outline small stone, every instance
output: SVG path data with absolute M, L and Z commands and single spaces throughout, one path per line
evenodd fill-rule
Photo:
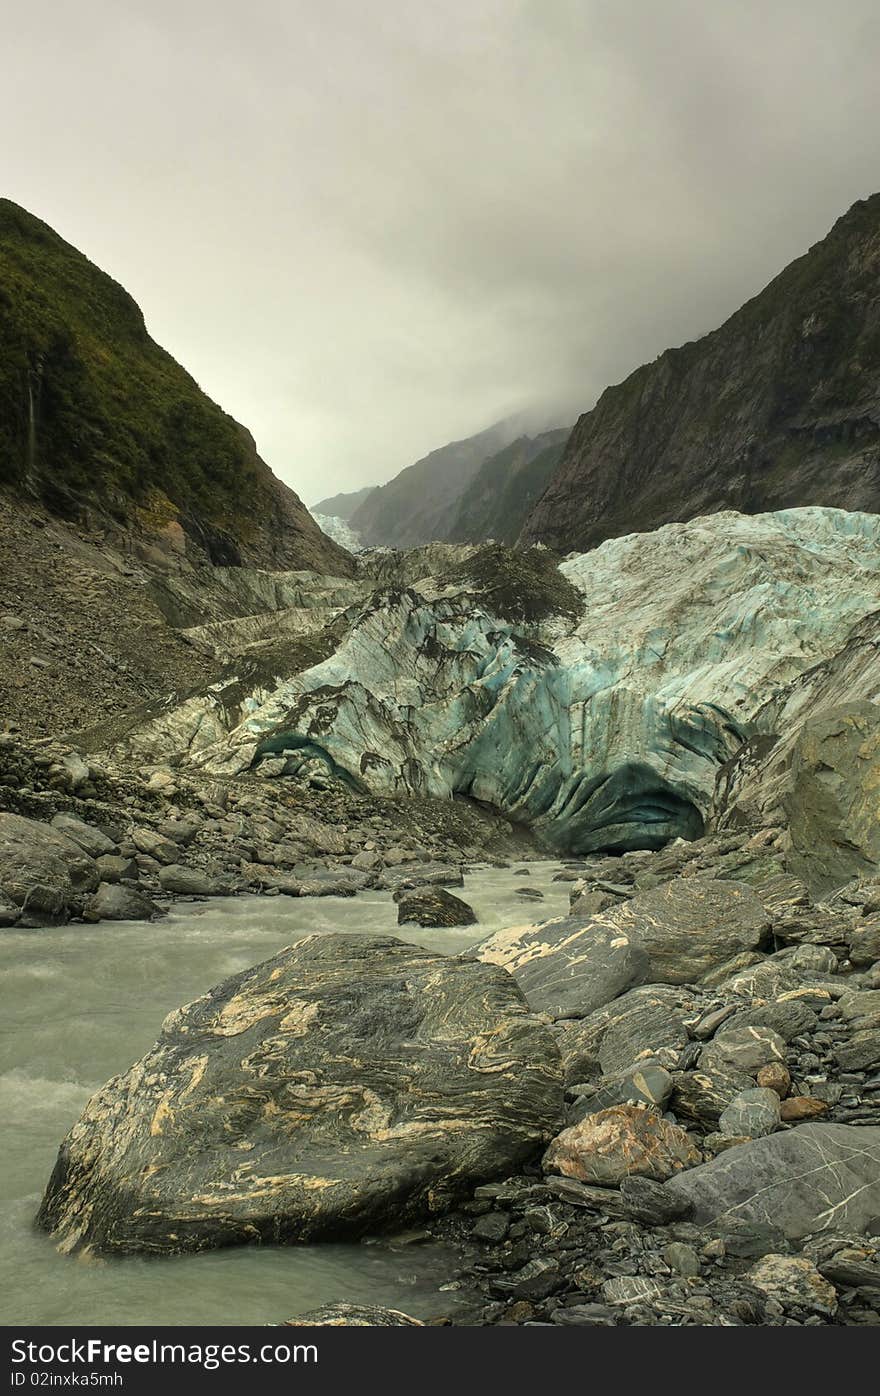
M 656 1281 L 638 1276 L 618 1276 L 605 1281 L 602 1286 L 602 1294 L 607 1304 L 618 1306 L 626 1306 L 658 1299 L 663 1291 Z
M 794 1308 L 804 1308 L 831 1318 L 837 1311 L 837 1294 L 833 1285 L 820 1274 L 816 1266 L 808 1259 L 802 1257 L 768 1254 L 756 1263 L 748 1273 L 749 1281 L 788 1311 Z
M 492 1244 L 496 1244 L 504 1240 L 507 1235 L 510 1224 L 508 1216 L 502 1212 L 490 1212 L 478 1218 L 473 1227 L 471 1233 L 475 1239 Z
M 780 1120 L 780 1100 L 775 1091 L 760 1087 L 756 1087 L 740 1092 L 722 1114 L 719 1123 L 721 1133 L 733 1135 L 745 1135 L 751 1138 L 758 1138 L 771 1133 L 778 1127 Z
M 856 928 L 852 933 L 849 946 L 849 959 L 854 966 L 869 966 L 880 960 L 880 917 L 876 917 Z
M 665 1261 L 675 1273 L 687 1278 L 694 1278 L 700 1276 L 702 1269 L 700 1259 L 696 1251 L 691 1246 L 681 1242 L 672 1242 L 663 1249 L 663 1256 Z
M 669 1223 L 690 1216 L 693 1208 L 685 1198 L 679 1197 L 652 1178 L 631 1177 L 623 1179 L 620 1185 L 620 1198 L 626 1215 L 644 1226 L 665 1226 Z
M 709 1047 L 705 1048 L 701 1058 L 701 1065 L 708 1066 L 717 1062 L 751 1074 L 771 1062 L 786 1062 L 786 1044 L 781 1036 L 768 1027 L 748 1025 L 742 1026 L 735 1025 L 719 1032 Z
M 351 866 L 359 870 L 368 872 L 379 869 L 383 866 L 383 859 L 377 852 L 373 851 L 363 850 L 354 856 L 351 861 Z
M 774 1062 L 760 1068 L 757 1074 L 757 1082 L 758 1086 L 774 1091 L 782 1100 L 787 1095 L 791 1085 L 791 1077 L 787 1067 L 780 1062 Z
M 197 869 L 190 868 L 173 862 L 160 868 L 157 875 L 160 884 L 163 890 L 177 895 L 192 896 L 215 896 L 219 890 L 217 883 Z
M 781 1101 L 780 1108 L 780 1117 L 784 1122 L 791 1123 L 819 1118 L 828 1113 L 829 1103 L 811 1096 L 794 1096 Z

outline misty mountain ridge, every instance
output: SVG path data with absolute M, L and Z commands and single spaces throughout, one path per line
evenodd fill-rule
M 433 451 L 402 471 L 386 484 L 371 491 L 349 517 L 348 522 L 366 546 L 410 547 L 433 541 L 451 541 L 460 539 L 462 528 L 468 527 L 462 515 L 462 498 L 476 480 L 484 464 L 518 440 L 529 440 L 525 433 L 545 427 L 547 409 L 527 409 L 499 421 L 473 436 L 450 443 Z M 478 490 L 475 499 L 482 500 L 484 491 Z M 525 446 L 520 454 L 531 455 Z M 480 537 L 493 536 L 480 532 Z

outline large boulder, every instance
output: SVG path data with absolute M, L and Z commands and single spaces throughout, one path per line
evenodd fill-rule
M 115 1253 L 192 1251 L 233 1244 L 338 1238 L 401 1225 L 442 1208 L 483 1180 L 514 1171 L 559 1128 L 562 1109 L 561 1063 L 551 1033 L 531 1016 L 512 977 L 488 965 L 439 956 L 391 938 L 335 934 L 308 936 L 261 964 L 233 977 L 166 1019 L 159 1042 L 126 1074 L 115 1078 L 94 1096 L 63 1144 L 37 1219 L 69 1250 L 84 1246 Z
M 97 888 L 100 877 L 95 862 L 78 843 L 50 826 L 10 813 L 0 813 L 0 890 L 6 902 L 18 908 L 18 916 L 23 924 L 34 926 L 59 924 L 67 920 L 71 914 L 80 910 L 85 897 Z
M 574 916 L 537 926 L 525 926 L 499 931 L 477 946 L 475 953 L 481 961 L 502 966 L 513 974 L 533 1008 L 558 1018 L 587 1016 L 646 978 L 649 966 L 648 956 L 638 937 Z
M 755 891 L 745 883 L 698 876 L 674 879 L 658 887 L 644 891 L 593 918 L 592 926 L 604 926 L 641 944 L 649 957 L 650 967 L 646 977 L 651 983 L 691 984 L 742 952 L 762 948 L 770 932 L 770 918 Z
M 101 882 L 95 894 L 86 901 L 83 913 L 86 921 L 97 922 L 104 920 L 123 921 L 149 920 L 160 912 L 157 906 L 140 891 L 135 888 L 117 883 Z
M 880 1216 L 880 1127 L 809 1123 L 730 1148 L 711 1161 L 669 1181 L 667 1188 L 693 1204 L 695 1220 L 706 1227 L 738 1222 L 769 1223 L 780 1228 L 793 1241 L 815 1232 L 859 1233 Z
M 877 816 L 880 787 L 880 705 L 861 700 L 842 705 L 807 720 L 794 744 L 788 790 L 784 801 L 792 838 L 791 867 L 817 895 L 842 885 L 857 876 L 876 876 L 880 862 L 880 821 Z

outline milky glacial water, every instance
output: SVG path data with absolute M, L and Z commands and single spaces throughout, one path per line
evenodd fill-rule
M 60 1143 L 91 1094 L 112 1075 L 127 1068 L 153 1044 L 164 1016 L 226 977 L 268 957 L 305 933 L 340 931 L 395 935 L 434 950 L 455 954 L 499 928 L 559 915 L 567 909 L 569 887 L 551 880 L 559 863 L 531 863 L 528 878 L 507 869 L 479 869 L 467 876 L 462 894 L 479 916 L 478 926 L 455 931 L 396 926 L 396 906 L 388 892 L 366 892 L 355 898 L 230 898 L 180 905 L 158 923 L 108 923 L 26 931 L 0 931 L 0 1119 L 3 1123 L 0 1174 L 0 1322 L 6 1325 L 271 1324 L 324 1303 L 336 1301 L 388 1304 L 425 1317 L 449 1311 L 455 1294 L 438 1292 L 455 1259 L 436 1245 L 401 1245 L 390 1239 L 365 1244 L 237 1248 L 184 1257 L 90 1261 L 60 1256 L 47 1236 L 33 1229 L 32 1221 Z M 514 888 L 528 885 L 545 893 L 544 902 L 523 901 Z

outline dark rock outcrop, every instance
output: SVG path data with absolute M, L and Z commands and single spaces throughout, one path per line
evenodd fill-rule
M 88 1245 L 108 1252 L 176 1252 L 258 1242 L 295 1242 L 359 1235 L 438 1211 L 473 1185 L 521 1164 L 554 1133 L 561 1120 L 562 1093 L 559 1055 L 548 1030 L 531 1017 L 511 976 L 488 966 L 436 956 L 393 939 L 335 934 L 308 937 L 167 1017 L 158 1043 L 138 1064 L 97 1092 L 63 1144 L 37 1220 L 69 1250 Z
M 731 507 L 749 513 L 798 505 L 822 504 L 875 512 L 880 508 L 880 304 L 876 291 L 880 264 L 880 193 L 856 203 L 828 234 L 713 333 L 665 353 L 604 392 L 596 406 L 575 424 L 560 466 L 522 531 L 523 542 L 542 541 L 561 551 L 587 549 L 611 537 Z

